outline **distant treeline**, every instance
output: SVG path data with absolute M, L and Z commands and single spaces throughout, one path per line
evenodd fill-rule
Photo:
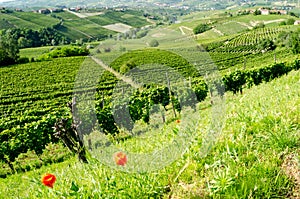
M 17 42 L 19 48 L 25 48 L 36 47 L 54 45 L 65 43 L 67 39 L 59 33 L 56 29 L 49 27 L 45 28 L 43 28 L 39 30 L 34 30 L 25 28 L 19 29 L 11 29 L 5 30 L 10 32 L 12 36 Z

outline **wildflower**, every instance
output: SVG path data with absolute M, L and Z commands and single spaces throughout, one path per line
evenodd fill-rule
M 115 161 L 117 165 L 125 166 L 125 165 L 127 162 L 127 157 L 125 153 L 121 152 L 118 152 L 114 154 L 114 161 Z
M 176 123 L 179 124 L 180 122 L 180 120 L 176 120 Z
M 49 188 L 53 188 L 54 182 L 55 184 L 56 179 L 55 175 L 51 174 L 45 174 L 42 178 L 42 183 L 46 186 L 51 187 Z

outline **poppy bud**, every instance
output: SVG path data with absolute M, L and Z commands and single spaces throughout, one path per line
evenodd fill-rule
M 117 165 L 125 166 L 127 162 L 127 157 L 125 153 L 121 152 L 118 152 L 114 154 L 114 161 L 115 161 Z

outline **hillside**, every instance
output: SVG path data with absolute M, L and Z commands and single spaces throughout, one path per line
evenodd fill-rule
M 299 79 L 300 75 L 299 71 L 291 73 L 287 76 L 245 91 L 244 95 L 233 96 L 227 94 L 226 123 L 223 132 L 216 146 L 208 156 L 204 157 L 199 156 L 200 144 L 196 139 L 186 155 L 161 171 L 154 173 L 132 174 L 113 171 L 108 167 L 98 163 L 93 163 L 88 165 L 80 164 L 74 159 L 59 164 L 43 167 L 37 171 L 31 171 L 24 174 L 17 174 L 6 179 L 0 179 L 0 193 L 5 195 L 9 198 L 16 196 L 26 198 L 43 197 L 41 198 L 66 197 L 98 197 L 121 198 L 127 195 L 136 198 L 160 197 L 165 198 L 173 197 L 178 198 L 244 198 L 251 195 L 258 198 L 267 197 L 284 197 L 299 196 L 299 182 L 295 180 L 299 171 L 297 164 L 299 157 L 299 116 Z M 50 191 L 39 183 L 41 173 L 50 172 L 56 174 L 57 180 L 54 189 Z M 197 138 L 201 138 L 201 132 L 205 129 L 199 128 L 203 130 L 195 132 Z M 202 118 L 206 125 L 209 116 Z M 209 113 L 208 108 L 203 114 Z
M 0 27 L 3 29 L 14 28 L 18 28 L 20 29 L 25 28 L 34 30 L 38 30 L 42 28 L 46 28 L 50 27 L 55 29 L 70 41 L 74 42 L 81 39 L 85 41 L 90 40 L 102 40 L 111 37 L 119 32 L 119 33 L 123 33 L 131 29 L 140 28 L 149 24 L 141 11 L 130 10 L 122 11 L 118 11 L 110 10 L 101 12 L 97 11 L 92 12 L 87 10 L 88 11 L 75 12 L 67 10 L 50 14 L 43 14 L 32 12 L 19 12 L 10 10 L 6 13 L 0 13 Z
M 241 14 L 241 10 L 212 10 L 201 12 L 180 13 L 176 8 L 172 14 L 162 8 L 145 10 L 124 8 L 104 9 L 95 8 L 67 9 L 47 14 L 17 11 L 0 13 L 0 62 L 0 159 L 0 198 L 98 198 L 276 198 L 300 198 L 299 163 L 300 154 L 299 95 L 300 81 L 299 38 L 300 32 L 299 25 L 291 25 L 298 17 L 287 14 L 258 15 L 251 13 Z M 40 178 L 49 172 L 56 176 L 54 187 Z M 18 53 L 10 66 L 5 61 L 12 51 Z M 27 48 L 37 37 L 42 47 Z M 204 24 L 208 28 L 197 34 L 193 28 Z M 165 1 L 166 3 L 183 5 L 184 1 Z M 3 30 L 9 28 L 21 28 L 18 32 Z M 21 47 L 20 54 L 14 49 Z M 146 2 L 156 4 L 156 0 Z M 236 1 L 228 2 L 235 5 Z

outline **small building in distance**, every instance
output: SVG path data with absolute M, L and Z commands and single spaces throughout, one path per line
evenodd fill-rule
M 269 15 L 270 14 L 270 10 L 266 9 L 260 9 L 261 15 Z
M 50 9 L 49 9 L 51 13 L 58 13 L 63 11 L 63 9 L 61 8 L 52 8 Z

